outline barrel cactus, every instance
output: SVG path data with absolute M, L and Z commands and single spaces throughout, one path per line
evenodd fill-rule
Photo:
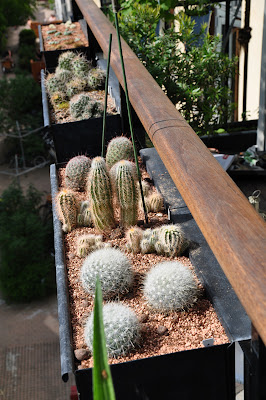
M 78 236 L 76 247 L 78 256 L 81 257 L 85 257 L 90 253 L 98 249 L 111 247 L 110 243 L 104 242 L 102 240 L 102 235 L 89 234 L 85 234 L 79 237 Z
M 197 284 L 190 269 L 181 263 L 176 261 L 170 261 L 168 262 L 163 262 L 156 265 L 146 274 L 143 290 L 144 296 L 147 302 L 152 309 L 162 312 L 168 312 L 182 310 L 186 309 L 192 305 L 198 299 L 199 289 Z
M 92 217 L 94 225 L 99 231 L 103 231 L 111 228 L 114 224 L 114 215 L 112 201 L 112 191 L 110 179 L 109 175 L 107 171 L 105 162 L 102 157 L 97 157 L 92 160 L 91 168 L 88 179 L 87 188 L 87 192 L 91 202 Z
M 57 205 L 59 212 L 60 219 L 62 220 L 63 224 L 62 228 L 64 232 L 71 232 L 77 225 L 77 218 L 78 208 L 76 200 L 74 193 L 71 190 L 65 189 L 61 191 L 60 191 L 57 196 Z
M 185 238 L 183 233 L 181 229 L 178 225 L 163 225 L 159 230 L 158 235 L 158 239 L 155 244 L 155 249 L 157 253 L 170 257 L 178 256 L 182 254 L 187 248 L 189 243 Z
M 127 241 L 126 246 L 129 251 L 135 254 L 139 253 L 141 249 L 140 246 L 141 241 L 143 236 L 143 230 L 140 228 L 136 226 L 129 229 L 128 229 L 125 235 Z
M 121 160 L 114 165 L 110 171 L 110 175 L 112 180 L 113 186 L 115 190 L 120 208 L 120 222 L 123 227 L 128 227 L 136 224 L 138 215 L 138 194 L 136 185 L 137 181 L 137 177 L 136 173 L 135 166 L 132 162 L 125 160 Z
M 72 71 L 72 62 L 76 56 L 77 55 L 73 52 L 71 51 L 68 51 L 61 53 L 58 59 L 58 67 L 61 69 L 65 70 Z
M 103 322 L 106 341 L 107 352 L 109 357 L 116 357 L 128 354 L 138 343 L 140 336 L 140 324 L 136 315 L 135 312 L 128 307 L 120 303 L 111 302 L 103 306 Z M 85 341 L 88 347 L 92 352 L 93 348 L 93 313 L 91 313 L 85 325 L 84 334 Z
M 67 163 L 65 170 L 65 184 L 67 188 L 77 191 L 82 191 L 85 189 L 87 177 L 90 169 L 91 161 L 89 158 L 83 155 L 78 156 L 74 157 Z
M 89 71 L 89 73 L 87 79 L 88 88 L 91 90 L 94 90 L 104 88 L 105 80 L 105 72 L 98 68 L 94 68 Z
M 162 210 L 163 208 L 163 197 L 157 192 L 155 192 L 145 197 L 145 203 L 147 212 L 158 212 Z
M 77 218 L 77 222 L 78 226 L 80 226 L 89 227 L 93 225 L 92 215 L 90 203 L 88 200 L 86 200 L 81 202 Z
M 118 137 L 114 138 L 109 142 L 107 149 L 106 156 L 106 162 L 107 166 L 109 169 L 116 163 L 121 160 L 132 160 L 134 156 L 133 146 L 131 141 L 127 138 L 123 136 Z
M 97 275 L 99 277 L 101 284 L 103 296 L 105 298 L 112 298 L 128 291 L 133 281 L 133 274 L 131 265 L 127 257 L 119 249 L 111 248 L 104 248 L 95 251 L 88 255 L 82 266 L 81 273 L 81 282 L 85 291 L 93 295 L 95 291 Z

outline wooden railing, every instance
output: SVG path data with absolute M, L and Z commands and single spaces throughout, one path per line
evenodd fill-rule
M 266 225 L 239 189 L 215 159 L 193 130 L 186 122 L 126 43 L 122 41 L 123 50 L 130 101 L 178 189 L 221 266 L 255 327 L 266 345 Z M 109 34 L 113 34 L 111 65 L 118 79 L 123 87 L 123 79 L 116 34 L 112 25 L 92 0 L 75 0 L 104 54 L 107 54 Z

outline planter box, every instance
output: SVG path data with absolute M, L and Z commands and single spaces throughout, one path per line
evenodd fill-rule
M 205 136 L 200 137 L 200 138 L 208 148 L 216 148 L 222 153 L 231 154 L 235 154 L 246 150 L 253 145 L 256 144 L 257 132 L 256 130 L 250 130 L 246 131 L 242 131 L 229 133 L 224 133 L 215 135 Z
M 44 126 L 48 126 L 51 135 L 53 139 L 57 160 L 59 163 L 64 162 L 77 155 L 81 154 L 85 154 L 91 157 L 101 154 L 103 117 L 96 118 L 92 118 L 85 120 L 78 121 L 59 124 L 52 124 L 50 118 L 48 97 L 45 86 L 45 78 L 44 71 L 42 71 L 41 76 L 42 98 L 43 110 Z M 121 118 L 120 114 L 107 116 L 106 125 L 106 143 L 113 137 L 121 135 Z M 115 76 L 112 72 L 109 79 L 109 91 L 114 99 L 118 113 L 120 109 L 120 99 Z M 99 65 L 103 70 L 106 64 L 102 59 Z
M 233 341 L 250 339 L 250 322 L 240 303 L 187 208 L 170 178 L 155 149 L 146 149 L 141 151 L 141 155 L 146 165 L 148 172 L 153 179 L 156 186 L 162 193 L 172 221 L 182 223 L 185 234 L 195 244 L 191 248 L 189 256 L 194 266 L 199 278 L 203 283 L 208 296 L 212 302 L 229 338 L 230 343 L 158 356 L 112 365 L 111 368 L 117 399 L 142 399 L 163 400 L 179 398 L 189 400 L 195 399 L 214 400 L 231 400 L 235 399 L 234 354 L 234 348 Z M 57 218 L 54 208 L 54 231 L 58 300 L 62 378 L 66 381 L 70 372 L 74 373 L 79 394 L 81 400 L 92 399 L 92 369 L 75 370 L 72 347 L 72 338 L 68 302 L 68 295 L 67 278 L 64 263 L 64 253 L 61 223 Z M 52 196 L 54 197 L 58 190 L 56 165 L 51 165 L 51 180 Z
M 65 52 L 69 50 L 74 51 L 78 53 L 83 53 L 85 54 L 87 59 L 90 60 L 92 59 L 89 44 L 88 46 L 84 46 L 73 48 L 54 50 L 45 50 L 44 46 L 44 42 L 41 27 L 39 24 L 38 29 L 40 44 L 40 51 L 44 58 L 46 69 L 50 73 L 54 72 L 54 71 L 58 64 L 58 59 L 61 53 Z M 88 38 L 86 31 L 84 33 L 84 29 L 82 21 L 79 21 L 81 27 L 86 38 Z

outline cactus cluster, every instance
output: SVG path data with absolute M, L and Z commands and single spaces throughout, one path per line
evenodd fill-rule
M 131 160 L 134 158 L 134 154 L 132 142 L 127 138 L 123 136 L 118 136 L 120 137 L 113 138 L 109 143 L 107 148 L 106 157 L 106 162 L 107 166 L 109 169 L 120 160 Z
M 87 178 L 90 169 L 91 163 L 91 159 L 83 155 L 79 155 L 81 156 L 76 156 L 71 159 L 67 164 L 65 170 L 65 184 L 67 188 L 77 191 L 82 191 L 85 189 Z
M 123 227 L 128 227 L 136 224 L 137 220 L 138 212 L 138 194 L 136 185 L 137 177 L 136 173 L 135 166 L 132 162 L 125 160 L 121 160 L 114 165 L 111 169 L 110 174 L 120 208 L 120 222 Z
M 192 305 L 197 300 L 199 289 L 191 271 L 185 266 L 179 262 L 173 261 L 168 262 L 163 262 L 156 265 L 148 272 L 145 278 L 143 291 L 145 299 L 152 309 L 162 312 L 168 312 L 182 310 L 186 309 Z
M 94 225 L 99 231 L 103 231 L 106 229 L 110 229 L 114 224 L 114 215 L 112 201 L 112 191 L 110 178 L 106 168 L 105 160 L 101 157 L 95 157 L 92 161 L 88 179 L 87 190 L 88 195 L 91 201 L 91 205 L 92 215 Z
M 91 101 L 89 93 L 84 92 L 74 96 L 70 101 L 70 112 L 71 116 L 77 120 L 87 119 L 89 118 L 96 117 L 102 115 L 103 111 L 101 104 L 99 102 Z
M 140 337 L 140 325 L 137 317 L 133 310 L 126 306 L 120 303 L 111 302 L 103 306 L 103 322 L 105 334 L 107 351 L 109 357 L 115 357 L 125 355 L 137 345 Z M 84 334 L 85 341 L 89 349 L 92 351 L 93 347 L 93 313 L 91 313 L 85 325 Z
M 65 189 L 58 193 L 56 201 L 59 212 L 59 216 L 63 223 L 63 224 L 62 228 L 65 233 L 70 232 L 77 226 L 77 222 L 78 206 L 74 194 L 71 190 Z
M 81 273 L 81 282 L 84 290 L 92 295 L 94 294 L 95 290 L 97 275 L 101 283 L 103 296 L 105 299 L 112 298 L 128 291 L 133 281 L 133 273 L 131 265 L 125 254 L 122 253 L 119 249 L 111 248 L 105 248 L 96 250 L 87 256 L 82 266 Z
M 85 257 L 90 253 L 96 250 L 104 248 L 109 248 L 112 246 L 108 243 L 106 243 L 102 241 L 102 235 L 89 234 L 85 234 L 79 237 L 78 236 L 76 247 L 77 251 L 77 255 L 80 257 Z

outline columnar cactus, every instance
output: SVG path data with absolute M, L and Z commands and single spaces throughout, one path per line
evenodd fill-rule
M 77 224 L 77 211 L 78 209 L 76 200 L 73 192 L 71 191 L 66 189 L 59 192 L 57 196 L 57 204 L 59 211 L 60 217 L 63 223 L 63 224 L 62 228 L 64 232 L 71 232 L 71 230 L 75 228 Z
M 83 155 L 78 156 L 74 157 L 67 163 L 65 170 L 65 185 L 70 189 L 77 191 L 83 191 L 85 188 L 88 174 L 90 169 L 91 161 L 89 158 Z
M 70 51 L 62 52 L 58 59 L 58 64 L 59 68 L 65 70 L 72 71 L 72 62 L 76 55 L 74 52 Z
M 128 250 L 135 254 L 139 253 L 141 249 L 140 246 L 141 241 L 143 236 L 143 230 L 140 228 L 136 226 L 127 230 L 126 234 L 125 236 L 127 241 L 126 246 Z
M 135 166 L 131 161 L 123 160 L 118 162 L 114 165 L 110 171 L 110 175 L 112 180 L 113 185 L 115 189 L 120 208 L 120 222 L 123 227 L 128 227 L 136 224 L 138 215 L 138 194 L 136 184 L 136 180 L 137 178 L 135 170 Z
M 182 254 L 188 246 L 188 242 L 185 238 L 183 233 L 181 229 L 178 225 L 164 225 L 159 229 L 158 236 L 158 240 L 155 244 L 155 249 L 158 254 L 162 254 L 171 257 L 177 256 Z
M 140 338 L 140 324 L 136 315 L 130 308 L 120 303 L 111 302 L 103 306 L 103 322 L 106 341 L 107 352 L 109 357 L 117 357 L 121 355 L 125 355 L 131 351 L 137 345 Z M 93 313 L 91 313 L 85 325 L 84 334 L 85 341 L 88 347 L 92 352 L 93 348 Z
M 158 212 L 162 210 L 163 208 L 163 197 L 157 192 L 155 192 L 145 198 L 145 203 L 147 212 Z
M 99 89 L 104 87 L 105 79 L 105 72 L 98 68 L 94 68 L 90 70 L 87 79 L 87 83 L 90 90 L 94 90 Z
M 85 234 L 77 238 L 77 243 L 76 247 L 78 256 L 83 257 L 85 257 L 90 253 L 94 251 L 99 249 L 111 247 L 111 245 L 102 241 L 102 235 L 86 234 Z
M 197 284 L 190 269 L 179 262 L 173 261 L 168 262 L 163 262 L 156 265 L 147 273 L 144 283 L 144 296 L 150 307 L 155 310 L 162 312 L 168 312 L 186 309 L 194 303 L 197 299 L 199 291 Z
M 105 248 L 96 250 L 87 256 L 82 266 L 81 273 L 81 282 L 85 291 L 93 295 L 95 291 L 97 275 L 99 277 L 101 284 L 103 296 L 105 298 L 112 298 L 128 291 L 133 281 L 133 275 L 132 268 L 128 259 L 119 249 L 111 248 Z
M 116 163 L 121 160 L 132 160 L 134 156 L 133 146 L 131 141 L 127 138 L 123 136 L 118 137 L 114 138 L 109 142 L 107 149 L 106 156 L 106 162 L 107 166 L 109 169 Z
M 89 227 L 93 225 L 92 215 L 90 203 L 88 200 L 81 202 L 79 212 L 77 218 L 77 222 L 79 226 L 82 226 Z
M 112 201 L 112 190 L 111 185 L 110 178 L 106 169 L 106 165 L 104 159 L 101 157 L 97 157 L 92 160 L 91 168 L 88 179 L 87 190 L 88 195 L 91 201 L 92 216 L 94 225 L 99 231 L 103 231 L 106 229 L 110 229 L 114 224 L 114 215 Z

